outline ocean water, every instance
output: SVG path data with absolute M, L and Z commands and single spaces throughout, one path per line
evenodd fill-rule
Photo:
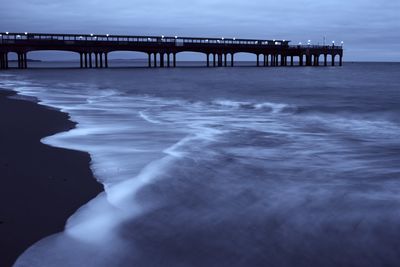
M 44 267 L 49 266 L 173 266 L 375 266 L 400 266 L 400 64 L 376 63 L 355 63 L 333 68 L 188 68 L 166 69 L 124 68 L 93 70 L 65 69 L 50 69 L 12 70 L 0 73 L 0 87 L 18 90 L 20 97 L 34 96 L 43 104 L 67 112 L 78 124 L 76 129 L 43 138 L 42 142 L 48 145 L 90 152 L 92 160 L 91 167 L 97 180 L 104 185 L 104 192 L 83 206 L 67 220 L 64 232 L 40 240 L 21 255 L 14 266 Z

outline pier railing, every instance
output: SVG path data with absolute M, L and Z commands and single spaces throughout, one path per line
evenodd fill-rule
M 162 43 L 189 44 L 228 44 L 230 45 L 235 44 L 239 45 L 282 46 L 288 46 L 290 41 L 286 40 L 266 40 L 248 39 L 226 38 L 223 37 L 219 38 L 191 37 L 165 36 L 131 36 L 102 34 L 104 35 L 90 34 L 54 34 L 32 33 L 20 33 L 0 32 L 0 42 L 7 43 L 30 40 L 28 41 L 44 41 L 87 42 L 102 42 L 125 43 Z

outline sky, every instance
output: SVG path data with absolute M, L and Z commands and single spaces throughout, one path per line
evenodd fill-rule
M 314 44 L 322 44 L 325 35 L 327 42 L 344 42 L 345 60 L 350 61 L 400 61 L 400 0 L 283 0 L 276 1 L 268 0 L 119 0 L 0 0 L 0 32 L 80 33 L 150 35 L 209 37 L 227 37 L 265 39 L 281 39 L 292 40 L 292 44 L 305 43 L 309 40 Z

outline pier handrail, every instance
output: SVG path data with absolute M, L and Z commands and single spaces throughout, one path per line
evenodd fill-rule
M 286 40 L 249 39 L 226 38 L 222 37 L 221 38 L 209 37 L 211 38 L 203 37 L 189 37 L 167 36 L 145 36 L 123 35 L 95 34 L 57 34 L 35 33 L 0 32 L 0 40 L 12 40 L 16 41 L 21 40 L 65 41 L 88 42 L 112 42 L 145 43 L 188 43 L 193 44 L 197 43 L 202 44 L 227 44 L 250 45 L 258 45 L 263 46 L 267 45 L 274 46 L 287 46 L 290 41 Z

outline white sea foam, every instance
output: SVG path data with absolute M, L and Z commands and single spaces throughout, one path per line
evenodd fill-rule
M 115 90 L 108 90 L 101 92 L 80 88 L 79 93 L 71 92 L 67 90 L 51 90 L 38 86 L 29 86 L 29 83 L 19 83 L 9 82 L 8 85 L 17 90 L 20 94 L 37 97 L 41 104 L 57 108 L 69 113 L 72 120 L 78 122 L 77 127 L 69 131 L 56 134 L 42 139 L 43 143 L 53 146 L 89 152 L 92 158 L 92 169 L 98 180 L 104 184 L 105 192 L 101 194 L 82 207 L 68 219 L 64 233 L 59 234 L 56 239 L 51 238 L 46 239 L 29 249 L 17 262 L 15 266 L 23 266 L 32 260 L 31 255 L 56 247 L 53 240 L 68 240 L 73 239 L 77 242 L 89 243 L 97 246 L 111 242 L 116 245 L 122 242 L 118 235 L 116 230 L 123 221 L 138 215 L 151 207 L 151 203 L 138 205 L 135 199 L 136 193 L 146 185 L 151 183 L 167 172 L 168 166 L 173 164 L 174 160 L 187 156 L 187 147 L 199 145 L 215 141 L 216 135 L 221 134 L 220 130 L 207 126 L 210 122 L 221 117 L 205 118 L 202 110 L 190 110 L 185 102 L 174 100 L 167 100 L 143 96 L 122 98 Z M 153 128 L 162 122 L 164 123 L 163 128 Z M 62 245 L 63 253 L 66 258 L 68 253 Z M 39 265 L 46 264 L 42 261 Z
M 294 111 L 296 108 L 293 106 L 286 104 L 282 103 L 264 102 L 259 103 L 255 102 L 236 101 L 228 100 L 217 100 L 212 102 L 214 103 L 212 104 L 219 106 L 228 108 L 239 109 L 255 109 L 267 111 L 274 113 L 278 113 L 290 111 Z
M 151 118 L 147 115 L 146 115 L 144 111 L 139 111 L 139 116 L 150 123 L 158 124 L 162 123 L 159 121 Z

